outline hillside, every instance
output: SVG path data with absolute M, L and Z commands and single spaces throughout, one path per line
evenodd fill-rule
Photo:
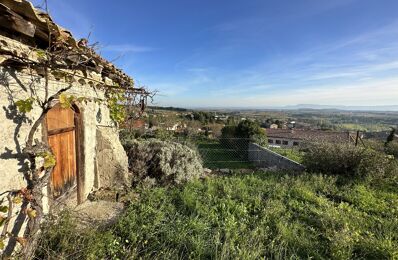
M 344 185 L 338 177 L 304 174 L 299 176 L 277 172 L 258 172 L 254 174 L 222 176 L 193 182 L 180 187 L 142 190 L 133 196 L 126 211 L 114 226 L 101 230 L 74 231 L 74 223 L 64 218 L 58 227 L 51 226 L 45 232 L 40 247 L 38 256 L 45 258 L 73 256 L 74 259 L 125 258 L 159 259 L 257 259 L 261 258 L 280 259 L 347 259 L 351 258 L 382 259 L 392 259 L 398 256 L 398 194 L 394 180 L 385 180 L 374 183 L 348 181 Z

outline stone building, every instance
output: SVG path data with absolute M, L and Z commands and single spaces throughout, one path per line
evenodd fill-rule
M 71 87 L 63 94 L 78 97 L 83 97 L 82 101 L 76 101 L 68 108 L 62 108 L 57 99 L 51 100 L 51 107 L 34 137 L 46 143 L 51 147 L 56 158 L 56 165 L 46 189 L 43 203 L 47 210 L 58 201 L 69 197 L 73 198 L 75 204 L 83 202 L 91 191 L 106 186 L 123 185 L 127 175 L 127 157 L 119 140 L 116 124 L 111 120 L 109 108 L 104 101 L 107 89 L 114 87 L 132 86 L 132 79 L 86 46 L 86 40 L 76 41 L 68 31 L 56 25 L 48 15 L 35 9 L 30 2 L 23 0 L 0 0 L 0 138 L 0 205 L 7 205 L 7 191 L 24 188 L 27 184 L 23 173 L 29 168 L 29 162 L 22 151 L 26 143 L 28 133 L 42 111 L 40 107 L 34 105 L 31 111 L 24 113 L 17 110 L 16 102 L 30 98 L 41 100 L 56 93 L 61 89 Z M 82 53 L 82 61 L 78 69 L 62 69 L 62 74 L 50 69 L 48 75 L 25 64 L 35 64 L 43 58 L 43 51 L 52 45 Z M 15 236 L 23 230 L 23 213 L 16 208 L 10 223 Z M 73 63 L 76 58 L 71 56 L 60 62 L 59 66 Z M 21 228 L 12 228 L 18 224 Z

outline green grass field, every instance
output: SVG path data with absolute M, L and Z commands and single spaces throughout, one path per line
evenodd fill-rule
M 50 224 L 44 230 L 43 237 L 39 245 L 38 257 L 95 259 L 259 259 L 398 259 L 398 193 L 396 180 L 385 180 L 370 183 L 340 180 L 336 177 L 311 174 L 291 175 L 276 172 L 214 177 L 199 181 L 194 181 L 183 186 L 167 188 L 156 188 L 139 191 L 139 199 L 132 199 L 126 211 L 120 218 L 116 224 L 103 230 L 76 231 L 73 222 L 66 217 L 57 225 Z
M 238 169 L 253 168 L 254 166 L 252 163 L 248 162 L 247 158 L 245 158 L 245 154 L 247 153 L 247 149 L 242 145 L 237 149 L 233 149 L 232 145 L 231 147 L 226 147 L 220 144 L 218 140 L 201 140 L 196 143 L 199 152 L 202 158 L 204 166 L 211 169 L 220 169 L 224 168 L 233 169 Z
M 295 148 L 285 148 L 269 147 L 269 149 L 277 153 L 290 159 L 299 163 L 302 163 L 304 153 Z

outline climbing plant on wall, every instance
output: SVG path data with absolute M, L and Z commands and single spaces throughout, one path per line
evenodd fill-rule
M 91 87 L 95 89 L 100 88 L 105 89 L 105 94 L 102 98 L 71 95 L 67 92 L 76 84 L 77 80 L 88 68 L 92 69 L 93 64 L 99 63 L 92 46 L 82 46 L 71 48 L 58 41 L 54 40 L 46 50 L 32 48 L 35 58 L 30 57 L 30 55 L 21 55 L 17 53 L 10 53 L 10 63 L 4 62 L 4 66 L 26 70 L 33 79 L 29 86 L 30 92 L 28 98 L 13 101 L 19 114 L 28 115 L 33 110 L 41 112 L 31 125 L 22 151 L 29 161 L 29 169 L 23 173 L 26 181 L 26 186 L 19 189 L 7 191 L 8 205 L 0 206 L 0 226 L 2 230 L 0 234 L 0 250 L 4 249 L 4 240 L 13 236 L 9 231 L 9 225 L 12 218 L 13 210 L 16 205 L 23 205 L 22 210 L 28 219 L 26 232 L 22 237 L 12 237 L 23 246 L 23 252 L 26 258 L 33 255 L 38 233 L 44 213 L 42 200 L 44 196 L 43 188 L 48 185 L 50 176 L 56 164 L 56 159 L 50 147 L 44 142 L 34 138 L 47 114 L 56 101 L 63 108 L 71 108 L 74 104 L 92 102 L 106 105 L 109 109 L 111 119 L 117 124 L 123 122 L 126 118 L 126 103 L 132 95 L 150 96 L 151 92 L 141 89 L 137 91 L 132 80 L 123 80 L 113 85 L 98 84 Z M 49 81 L 52 77 L 65 83 L 63 87 L 52 93 L 49 88 Z M 143 104 L 133 101 L 130 105 L 146 108 Z M 147 98 L 139 98 L 140 102 Z

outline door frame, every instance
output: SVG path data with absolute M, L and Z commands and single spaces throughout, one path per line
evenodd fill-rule
M 85 170 L 84 172 L 85 166 L 85 162 L 84 139 L 83 115 L 83 114 L 80 108 L 75 104 L 72 105 L 72 110 L 74 110 L 75 138 L 76 159 L 77 179 L 77 205 L 81 204 L 84 200 L 84 190 Z

